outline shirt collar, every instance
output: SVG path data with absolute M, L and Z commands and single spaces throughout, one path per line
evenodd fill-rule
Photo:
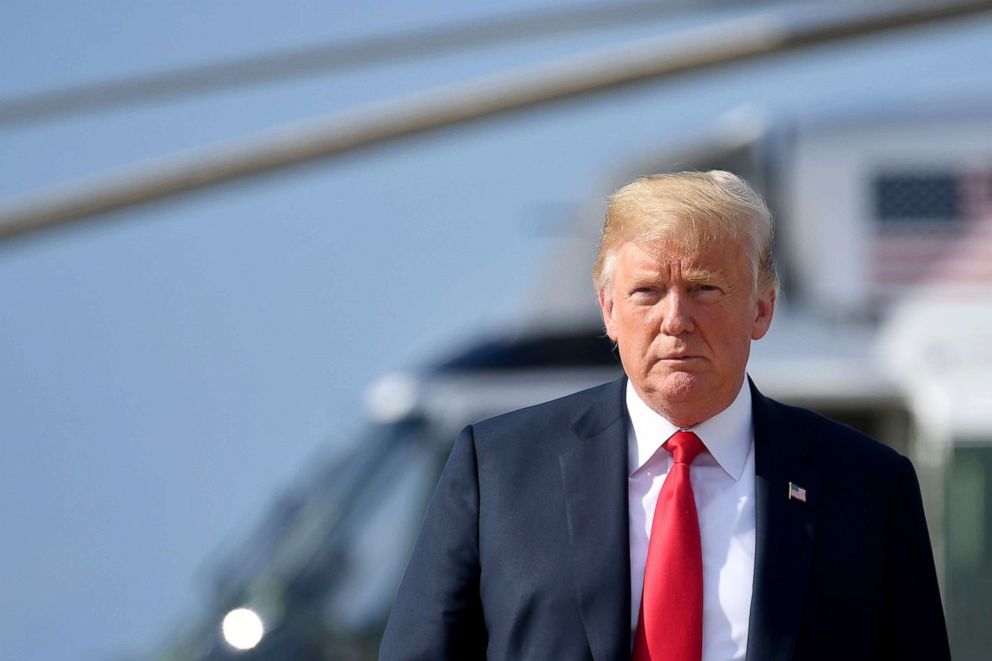
M 729 407 L 703 422 L 688 429 L 697 434 L 718 464 L 735 480 L 739 479 L 753 440 L 751 395 L 746 378 L 738 394 Z M 642 467 L 679 428 L 649 407 L 639 396 L 628 378 L 626 389 L 626 405 L 636 443 L 636 457 L 630 456 L 629 467 L 631 473 Z

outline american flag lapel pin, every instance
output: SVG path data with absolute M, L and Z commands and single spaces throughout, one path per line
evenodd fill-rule
M 806 490 L 794 483 L 789 482 L 789 499 L 792 500 L 794 499 L 801 502 L 806 503 Z

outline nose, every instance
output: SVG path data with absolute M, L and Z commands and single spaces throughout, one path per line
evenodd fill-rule
M 688 295 L 673 288 L 667 292 L 661 325 L 661 330 L 664 334 L 675 336 L 690 332 L 694 329 L 694 325 L 691 310 L 691 301 Z

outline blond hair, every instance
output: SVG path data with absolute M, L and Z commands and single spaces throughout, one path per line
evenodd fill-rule
M 619 189 L 609 197 L 598 253 L 593 268 L 593 279 L 598 292 L 609 286 L 614 272 L 616 252 L 623 243 L 630 240 L 647 242 L 670 241 L 689 249 L 699 249 L 705 245 L 729 241 L 738 243 L 746 250 L 756 293 L 777 290 L 779 283 L 773 259 L 774 230 L 772 216 L 763 199 L 742 178 L 727 171 L 712 170 L 707 172 L 680 172 L 642 177 Z

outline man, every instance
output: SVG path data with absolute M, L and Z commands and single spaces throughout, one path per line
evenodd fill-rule
M 610 197 L 594 278 L 607 334 L 617 344 L 626 379 L 469 426 L 457 440 L 428 512 L 384 635 L 380 659 L 570 659 L 621 660 L 949 659 L 946 633 L 917 479 L 908 459 L 858 433 L 810 412 L 767 400 L 744 376 L 751 341 L 765 336 L 771 322 L 777 293 L 771 216 L 762 200 L 736 175 L 716 171 L 653 176 L 635 181 Z

